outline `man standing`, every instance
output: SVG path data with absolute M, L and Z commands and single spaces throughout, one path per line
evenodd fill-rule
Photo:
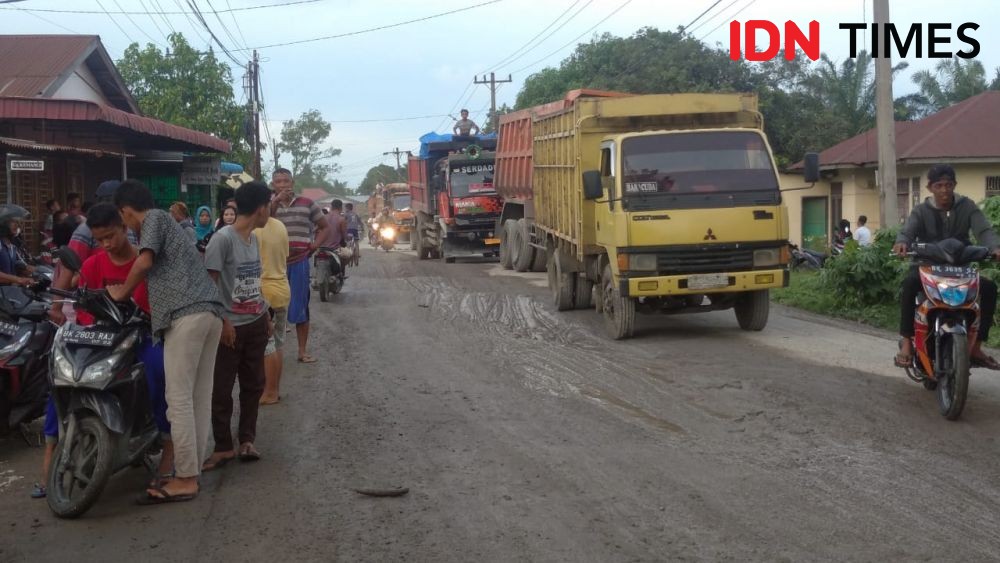
M 262 293 L 272 309 L 273 330 L 264 353 L 265 386 L 260 401 L 262 405 L 274 404 L 280 402 L 280 381 L 283 369 L 283 349 L 290 296 L 290 291 L 286 266 L 289 253 L 289 246 L 287 230 L 282 222 L 271 216 L 263 228 L 253 231 L 259 243 L 262 266 Z
M 309 257 L 319 246 L 314 240 L 323 240 L 327 222 L 320 207 L 310 199 L 294 195 L 294 182 L 291 172 L 284 168 L 279 168 L 272 173 L 272 184 L 276 192 L 271 205 L 272 215 L 285 225 L 289 241 L 289 255 L 287 261 L 287 276 L 291 290 L 291 298 L 288 310 L 288 322 L 295 325 L 298 344 L 298 361 L 304 363 L 313 363 L 317 360 L 307 353 L 309 330 L 309 303 L 311 294 L 310 283 Z
M 858 217 L 858 227 L 854 234 L 854 238 L 861 247 L 865 247 L 871 245 L 873 241 L 871 230 L 866 226 L 867 218 L 864 214 Z
M 460 113 L 461 119 L 456 121 L 453 130 L 454 134 L 462 136 L 469 136 L 474 128 L 478 136 L 480 130 L 479 126 L 473 121 L 469 119 L 469 113 L 467 109 L 462 109 Z
M 208 471 L 221 467 L 236 457 L 243 461 L 256 461 L 261 457 L 254 445 L 259 404 L 265 385 L 264 354 L 272 327 L 268 312 L 268 306 L 261 292 L 262 265 L 258 244 L 253 231 L 266 225 L 270 215 L 271 192 L 266 185 L 257 180 L 241 186 L 236 193 L 237 218 L 233 224 L 218 231 L 212 238 L 205 251 L 205 267 L 220 289 L 225 307 L 222 332 L 215 364 L 212 400 L 212 422 L 215 450 L 202 469 Z M 239 398 L 238 451 L 234 446 L 231 424 L 233 412 L 233 388 L 238 376 L 239 382 Z
M 131 269 L 124 285 L 108 287 L 109 294 L 116 300 L 125 300 L 142 280 L 147 280 L 152 317 L 151 327 L 155 336 L 164 341 L 167 412 L 175 450 L 175 478 L 167 480 L 161 486 L 146 490 L 145 502 L 154 503 L 192 500 L 198 493 L 202 458 L 207 448 L 210 427 L 212 393 L 215 363 L 222 326 L 222 308 L 218 289 L 205 270 L 203 260 L 182 229 L 167 212 L 156 209 L 151 191 L 139 181 L 130 180 L 121 184 L 114 197 L 125 224 L 140 235 L 139 255 Z

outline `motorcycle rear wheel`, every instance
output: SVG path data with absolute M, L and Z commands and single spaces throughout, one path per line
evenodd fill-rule
M 940 412 L 946 419 L 954 421 L 958 419 L 963 411 L 967 395 L 970 372 L 970 360 L 967 334 L 950 334 L 950 342 L 941 348 L 943 357 L 940 361 L 946 367 L 938 381 L 936 392 Z
M 61 518 L 75 518 L 86 512 L 98 499 L 112 473 L 112 466 L 115 444 L 110 432 L 97 417 L 85 415 L 80 417 L 71 443 L 64 439 L 60 443 L 53 457 L 53 462 L 50 468 L 47 491 L 47 503 L 54 514 Z

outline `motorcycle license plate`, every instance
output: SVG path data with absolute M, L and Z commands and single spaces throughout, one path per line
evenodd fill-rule
M 7 336 L 12 336 L 16 334 L 18 330 L 18 324 L 6 321 L 0 321 L 0 335 Z
M 700 290 L 725 287 L 729 286 L 729 276 L 725 274 L 701 274 L 699 275 L 693 275 L 688 277 L 688 289 Z
M 109 347 L 113 345 L 115 335 L 113 332 L 88 328 L 74 328 L 63 331 L 62 340 L 67 343 L 72 344 L 94 346 Z

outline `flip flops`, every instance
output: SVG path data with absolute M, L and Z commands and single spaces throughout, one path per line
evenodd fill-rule
M 298 362 L 308 364 L 315 363 L 317 362 L 316 358 L 313 357 L 307 354 L 302 356 L 298 357 Z
M 1000 370 L 1000 363 L 994 358 L 988 355 L 984 355 L 983 357 L 977 358 L 970 358 L 972 367 L 977 367 L 986 368 L 992 370 Z
M 194 493 L 171 495 L 162 487 L 153 487 L 143 493 L 136 499 L 136 503 L 140 505 L 156 505 L 169 503 L 190 501 L 197 497 L 199 493 Z M 150 494 L 150 491 L 155 491 L 160 496 Z
M 905 354 L 901 351 L 902 349 L 904 340 L 899 340 L 898 345 L 900 351 L 895 355 L 894 362 L 896 367 L 904 368 L 908 368 L 913 366 L 913 354 Z
M 234 456 L 228 457 L 224 457 L 220 458 L 213 462 L 207 462 L 203 464 L 202 468 L 202 472 L 208 472 L 220 469 L 236 458 L 235 454 Z
M 260 454 L 251 443 L 246 443 L 241 445 L 238 457 L 242 462 L 252 462 L 260 460 L 261 456 Z

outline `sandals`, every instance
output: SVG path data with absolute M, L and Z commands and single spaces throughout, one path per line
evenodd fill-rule
M 32 491 L 30 494 L 31 498 L 36 499 L 46 498 L 47 494 L 46 487 L 38 483 L 34 483 Z
M 908 368 L 913 367 L 913 357 L 912 353 L 908 354 L 904 354 L 902 351 L 904 340 L 901 339 L 898 343 L 898 345 L 900 352 L 897 353 L 894 358 L 894 363 L 896 367 L 904 368 Z
M 299 363 L 309 364 L 318 362 L 317 361 L 317 359 L 308 354 L 299 357 L 298 360 Z
M 1000 370 L 1000 363 L 994 358 L 988 355 L 984 355 L 983 357 L 975 358 L 977 357 L 970 358 L 972 367 L 986 368 L 992 370 Z
M 136 503 L 140 505 L 156 505 L 169 503 L 190 501 L 197 497 L 198 493 L 179 494 L 173 495 L 169 494 L 163 487 L 152 487 L 144 492 L 136 499 Z M 158 495 L 149 494 L 154 490 Z
M 208 472 L 223 468 L 227 464 L 235 459 L 236 459 L 236 455 L 228 457 L 223 457 L 219 458 L 215 461 L 207 461 L 203 464 L 202 468 L 202 472 Z
M 250 462 L 259 461 L 261 458 L 261 454 L 256 449 L 252 443 L 245 443 L 241 445 L 238 457 L 241 462 Z

